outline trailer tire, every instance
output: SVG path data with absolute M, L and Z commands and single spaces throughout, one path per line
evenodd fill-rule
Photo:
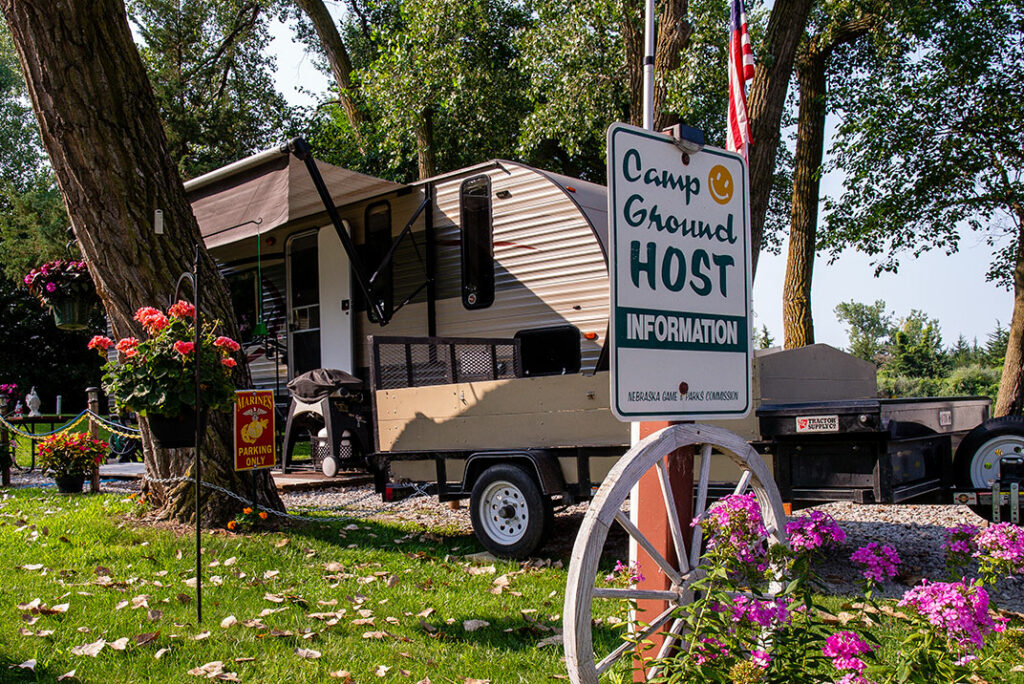
M 984 477 L 988 471 L 994 472 L 1000 458 L 1005 455 L 1017 455 L 1024 456 L 1024 416 L 1004 416 L 985 421 L 966 435 L 958 447 L 954 459 L 954 469 L 959 486 L 977 489 L 990 489 L 992 482 L 991 478 Z M 988 506 L 970 506 L 981 517 L 992 520 L 992 511 Z M 1009 519 L 1009 506 L 1004 506 L 1001 518 L 1005 520 Z
M 495 556 L 521 559 L 530 555 L 540 544 L 547 526 L 549 504 L 545 505 L 546 500 L 534 479 L 522 468 L 508 464 L 497 464 L 489 467 L 478 477 L 472 488 L 470 510 L 474 532 L 481 544 Z

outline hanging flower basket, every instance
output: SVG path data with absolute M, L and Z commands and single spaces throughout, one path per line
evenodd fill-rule
M 196 424 L 196 417 L 194 409 L 173 417 L 150 413 L 146 416 L 154 444 L 157 448 L 190 448 L 195 446 Z
M 54 476 L 55 482 L 58 492 L 64 494 L 74 494 L 82 492 L 85 479 L 85 475 L 79 474 L 73 475 Z
M 56 326 L 61 329 L 70 331 L 83 330 L 87 328 L 90 303 L 81 298 L 70 297 L 68 298 L 56 298 L 52 300 L 51 305 Z

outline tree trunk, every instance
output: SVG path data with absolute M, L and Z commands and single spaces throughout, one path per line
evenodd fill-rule
M 808 16 L 813 0 L 777 0 L 771 11 L 765 41 L 765 54 L 760 55 L 748 99 L 748 110 L 752 139 L 748 163 L 751 194 L 750 206 L 752 275 L 756 275 L 759 254 L 763 241 L 764 224 L 775 170 L 777 148 L 780 140 L 780 123 L 797 48 L 804 33 Z
M 815 252 L 820 182 L 825 120 L 826 74 L 827 56 L 809 46 L 798 61 L 797 72 L 799 87 L 799 110 L 789 242 L 789 248 L 783 294 L 784 346 L 788 349 L 814 344 L 811 298 L 812 275 Z
M 432 108 L 428 107 L 421 111 L 416 128 L 416 138 L 419 179 L 423 180 L 436 175 L 436 166 L 434 142 L 433 117 Z
M 335 23 L 322 0 L 296 0 L 297 4 L 309 17 L 324 49 L 339 91 L 339 98 L 357 143 L 360 152 L 364 152 L 362 127 L 367 120 L 353 94 L 354 90 L 351 76 L 353 69 L 349 55 Z
M 0 8 L 9 24 L 46 149 L 51 160 L 70 219 L 113 331 L 118 337 L 144 335 L 133 313 L 143 305 L 164 305 L 173 293 L 179 274 L 192 268 L 195 244 L 203 244 L 177 171 L 168 153 L 166 140 L 146 72 L 133 42 L 122 0 L 94 0 L 88 4 L 71 0 L 0 0 Z M 235 473 L 228 457 L 233 438 L 230 419 L 220 413 L 212 417 L 203 448 L 203 479 L 248 497 L 250 476 Z M 201 266 L 204 276 L 203 313 L 224 322 L 226 334 L 238 337 L 229 293 L 209 253 L 201 249 Z M 147 476 L 157 478 L 179 477 L 191 474 L 191 450 L 153 450 L 146 420 L 142 420 Z M 165 515 L 184 522 L 192 519 L 192 488 L 179 483 L 168 486 L 152 483 L 152 492 Z M 241 505 L 227 496 L 205 489 L 204 518 L 213 525 L 234 516 Z M 267 472 L 256 474 L 259 501 L 276 508 L 282 505 Z M 155 208 L 164 212 L 165 234 L 159 237 L 151 231 Z M 242 363 L 236 379 L 245 383 L 247 372 Z
M 1017 226 L 1014 279 L 1014 304 L 1003 370 L 995 407 L 993 412 L 993 416 L 1020 415 L 1024 410 L 1024 207 L 1018 204 L 1014 207 L 1016 216 Z
M 664 108 L 666 92 L 666 75 L 679 68 L 682 51 L 686 46 L 692 33 L 692 26 L 686 19 L 688 4 L 686 0 L 667 0 L 663 5 L 662 12 L 657 17 L 655 44 L 654 125 L 657 131 L 677 122 Z M 643 3 L 636 0 L 622 0 L 622 30 L 625 47 L 630 97 L 629 123 L 641 127 L 643 120 L 643 70 L 645 53 L 644 32 L 644 12 Z

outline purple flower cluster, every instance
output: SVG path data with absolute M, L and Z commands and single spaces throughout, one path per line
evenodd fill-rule
M 963 524 L 946 529 L 946 538 L 942 546 L 945 551 L 947 567 L 952 568 L 963 567 L 969 564 L 976 549 L 974 539 L 979 530 L 976 526 L 968 524 Z
M 983 573 L 1012 575 L 1024 573 L 1024 529 L 1009 523 L 1000 523 L 989 527 L 979 532 L 974 538 L 975 550 L 974 555 L 979 561 Z
M 708 539 L 708 549 L 718 551 L 745 564 L 755 564 L 762 565 L 766 552 L 766 543 L 767 532 L 754 494 L 726 496 L 711 507 L 703 517 L 695 519 L 691 524 L 695 526 L 701 523 Z
M 866 663 L 858 657 L 873 650 L 853 631 L 842 631 L 831 635 L 826 640 L 826 644 L 821 651 L 827 657 L 832 658 L 832 665 L 839 670 L 847 670 L 860 674 L 866 667 Z
M 832 517 L 823 512 L 815 510 L 808 515 L 799 517 L 787 523 L 786 527 L 790 548 L 799 552 L 808 552 L 840 545 L 846 540 L 846 534 Z
M 789 623 L 789 601 L 782 599 L 772 599 L 760 600 L 741 595 L 734 598 L 734 605 L 730 608 L 732 622 L 737 623 L 745 621 L 765 629 L 774 630 Z
M 851 560 L 862 566 L 862 574 L 867 580 L 882 583 L 896 576 L 898 567 L 901 561 L 894 548 L 887 545 L 882 546 L 876 542 L 872 542 L 858 549 L 851 556 Z
M 605 576 L 605 581 L 612 582 L 622 578 L 628 578 L 628 584 L 636 584 L 645 580 L 645 577 L 640 570 L 640 564 L 634 561 L 627 566 L 622 563 L 621 560 L 616 560 L 616 564 L 611 573 Z
M 92 283 L 86 263 L 81 260 L 68 260 L 61 259 L 50 262 L 44 263 L 40 267 L 33 269 L 24 277 L 23 281 L 31 293 L 39 299 L 44 305 L 48 305 L 53 296 L 80 296 L 89 294 L 92 290 Z
M 723 643 L 713 638 L 702 638 L 695 648 L 694 659 L 698 665 L 714 660 L 720 657 L 728 656 L 730 652 L 727 646 Z
M 945 633 L 950 642 L 971 649 L 983 648 L 985 636 L 990 633 L 1003 631 L 1005 624 L 1001 619 L 993 620 L 989 613 L 989 598 L 987 592 L 978 584 L 969 584 L 964 580 L 953 583 L 933 583 L 923 580 L 921 585 L 906 592 L 898 605 L 912 607 L 932 625 Z

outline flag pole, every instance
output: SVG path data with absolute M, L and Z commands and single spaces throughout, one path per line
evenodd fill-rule
M 643 95 L 643 128 L 647 130 L 654 130 L 654 60 L 655 40 L 654 17 L 654 0 L 646 0 L 645 15 L 645 45 Z

